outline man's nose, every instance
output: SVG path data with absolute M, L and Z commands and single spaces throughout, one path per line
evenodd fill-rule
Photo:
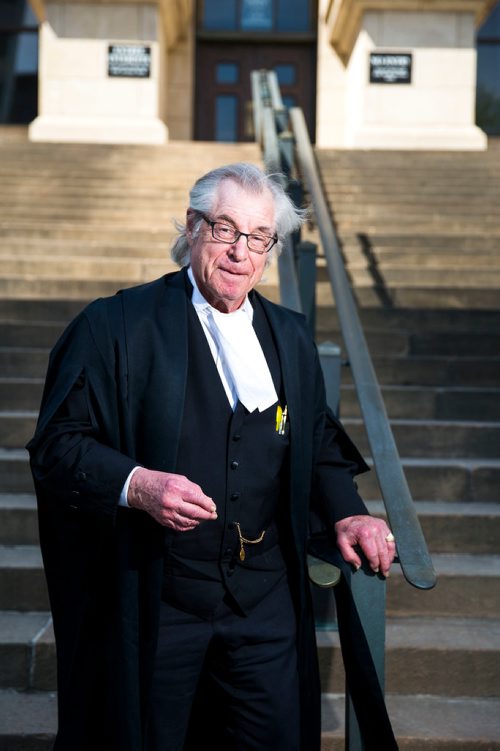
M 240 235 L 240 237 L 231 244 L 229 251 L 230 256 L 235 260 L 240 261 L 245 260 L 248 256 L 248 249 L 246 236 Z

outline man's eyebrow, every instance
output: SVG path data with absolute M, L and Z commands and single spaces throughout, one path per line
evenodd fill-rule
M 236 227 L 236 223 L 235 222 L 232 218 L 227 215 L 223 214 L 216 216 L 215 219 L 217 221 L 222 221 L 231 224 L 235 227 Z
M 215 221 L 221 222 L 219 221 L 225 222 L 232 225 L 235 229 L 239 230 L 236 223 L 232 218 L 224 214 L 222 214 L 215 217 Z M 267 233 L 271 235 L 273 234 L 273 230 L 267 226 L 261 226 L 253 230 L 252 233 L 259 232 Z

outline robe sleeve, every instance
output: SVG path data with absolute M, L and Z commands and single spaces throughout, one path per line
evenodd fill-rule
M 128 475 L 137 462 L 120 450 L 120 398 L 114 359 L 114 348 L 106 337 L 106 326 L 96 327 L 96 322 L 85 310 L 68 328 L 54 348 L 51 354 L 37 428 L 34 436 L 27 446 L 33 476 L 38 497 L 50 505 L 63 504 L 81 512 L 95 514 L 114 520 L 121 491 Z

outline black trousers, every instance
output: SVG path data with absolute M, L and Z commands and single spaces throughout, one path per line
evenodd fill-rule
M 236 613 L 226 604 L 221 604 L 212 618 L 206 620 L 179 610 L 164 602 L 161 606 L 159 639 L 145 746 L 146 751 L 184 751 L 208 747 L 228 751 L 298 751 L 300 735 L 295 615 L 287 583 L 284 579 L 245 617 Z

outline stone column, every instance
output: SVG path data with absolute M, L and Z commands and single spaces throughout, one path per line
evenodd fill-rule
M 29 125 L 30 140 L 117 143 L 163 143 L 169 138 L 163 108 L 167 60 L 164 25 L 161 21 L 158 2 L 100 2 L 96 0 L 73 2 L 57 2 L 36 0 L 33 5 L 41 17 L 39 75 L 39 116 Z M 115 65 L 109 70 L 111 45 L 114 49 Z M 137 77 L 140 61 L 147 76 Z M 130 74 L 112 76 L 110 72 Z M 127 59 L 133 64 L 126 68 Z
M 475 28 L 491 4 L 490 0 L 331 0 L 320 2 L 317 133 L 318 146 L 338 148 L 435 149 L 485 149 L 487 144 L 486 136 L 475 124 L 476 57 Z M 411 81 L 407 83 L 370 82 L 370 54 L 390 55 L 401 53 L 411 58 Z

